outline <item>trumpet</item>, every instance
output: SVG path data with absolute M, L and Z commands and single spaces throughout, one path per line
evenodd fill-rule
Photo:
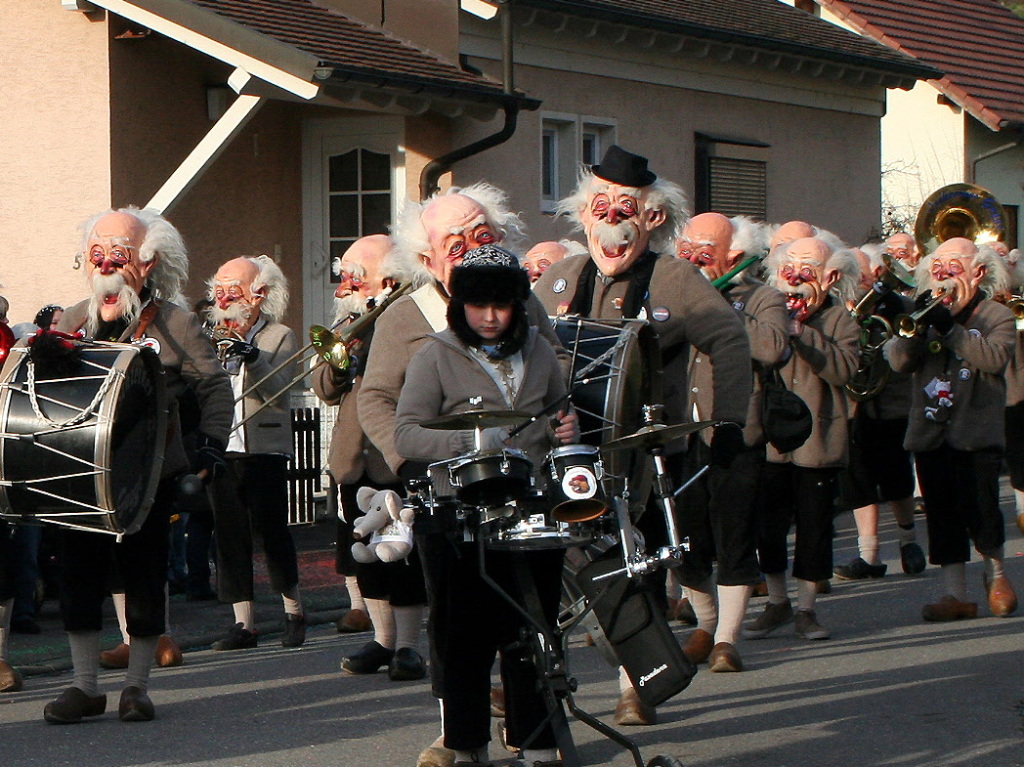
M 1013 312 L 1015 320 L 1015 328 L 1019 331 L 1024 331 L 1024 296 L 1018 295 L 1011 295 L 1005 298 L 997 297 L 994 299 L 1002 303 Z
M 239 422 L 238 427 L 245 423 L 287 392 L 311 372 L 322 365 L 327 364 L 339 371 L 345 371 L 351 366 L 351 349 L 368 334 L 377 318 L 391 302 L 409 290 L 412 283 L 406 283 L 394 288 L 385 288 L 377 297 L 372 309 L 354 320 L 339 333 L 334 330 L 349 318 L 343 318 L 329 328 L 321 325 L 312 325 L 309 330 L 310 342 L 301 348 L 261 378 L 244 389 L 235 399 L 236 404 L 283 370 L 297 364 L 301 368 L 290 382 L 272 396 L 267 398 L 255 409 Z M 315 360 L 315 364 L 306 369 Z
M 896 317 L 894 325 L 898 335 L 903 338 L 912 338 L 921 335 L 926 328 L 920 321 L 929 311 L 941 303 L 948 293 L 947 289 L 939 288 L 934 293 L 928 304 L 911 314 L 902 314 Z
M 202 327 L 202 331 L 208 338 L 216 353 L 221 365 L 225 365 L 231 345 L 236 341 L 244 341 L 244 337 L 235 330 L 224 325 L 212 325 L 205 321 Z

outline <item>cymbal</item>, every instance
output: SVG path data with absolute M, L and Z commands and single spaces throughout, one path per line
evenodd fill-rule
M 656 447 L 663 447 L 680 438 L 708 427 L 714 425 L 716 421 L 708 420 L 670 426 L 658 424 L 643 427 L 634 434 L 619 438 L 604 444 L 599 448 L 603 451 L 614 451 L 640 448 L 647 450 Z
M 530 420 L 533 416 L 529 413 L 514 410 L 500 411 L 471 410 L 430 419 L 419 424 L 424 428 L 438 430 L 456 430 L 497 427 L 517 425 Z

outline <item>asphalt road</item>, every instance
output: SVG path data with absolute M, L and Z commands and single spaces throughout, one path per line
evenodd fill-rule
M 972 596 L 980 602 L 980 619 L 953 624 L 927 624 L 920 620 L 920 606 L 938 596 L 938 571 L 930 566 L 921 577 L 901 574 L 890 520 L 883 524 L 883 555 L 890 568 L 886 578 L 863 583 L 834 582 L 832 594 L 820 597 L 819 617 L 832 631 L 833 639 L 816 643 L 797 639 L 787 627 L 763 640 L 739 643 L 747 671 L 737 674 L 711 674 L 704 666 L 689 688 L 659 708 L 658 725 L 624 730 L 639 744 L 645 763 L 660 753 L 675 756 L 687 767 L 914 767 L 919 766 L 1022 767 L 1024 760 L 1024 611 L 1008 619 L 989 618 L 982 591 L 980 561 L 967 566 Z M 30 676 L 24 692 L 0 696 L 0 761 L 6 767 L 105 767 L 117 765 L 209 765 L 219 767 L 371 767 L 415 764 L 417 753 L 437 736 L 437 708 L 425 682 L 391 682 L 383 675 L 344 677 L 338 669 L 339 658 L 368 640 L 369 635 L 339 635 L 329 622 L 312 627 L 306 645 L 289 651 L 265 635 L 258 649 L 233 653 L 191 650 L 181 668 L 155 670 L 150 686 L 158 717 L 152 723 L 122 724 L 115 715 L 122 672 L 101 671 L 101 688 L 110 695 L 107 715 L 75 726 L 51 726 L 42 721 L 42 707 L 70 683 L 66 672 Z M 616 676 L 598 651 L 573 636 L 568 657 L 579 686 L 577 703 L 609 724 L 617 693 Z M 584 765 L 632 766 L 630 754 L 581 723 L 572 722 L 573 737 Z M 1007 572 L 1024 596 L 1024 541 L 1014 525 L 1008 523 Z M 844 562 L 855 552 L 851 515 L 837 518 L 836 562 Z M 677 625 L 676 634 L 683 640 L 690 629 Z M 763 600 L 755 599 L 750 614 L 759 613 Z M 1003 500 L 1010 521 L 1009 498 Z

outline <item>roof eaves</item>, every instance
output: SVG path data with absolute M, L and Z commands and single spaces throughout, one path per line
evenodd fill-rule
M 438 98 L 448 98 L 463 101 L 486 102 L 503 106 L 514 104 L 522 109 L 535 110 L 541 105 L 541 101 L 519 92 L 508 93 L 494 88 L 479 88 L 413 77 L 406 77 L 390 74 L 384 74 L 377 70 L 360 70 L 330 62 L 321 62 L 322 66 L 332 68 L 332 73 L 327 80 L 328 83 L 344 84 L 350 83 L 383 89 L 393 89 L 402 93 L 417 94 L 425 93 Z
M 905 62 L 886 61 L 853 53 L 841 52 L 804 43 L 799 55 L 793 49 L 793 45 L 784 41 L 687 22 L 677 21 L 642 13 L 618 11 L 611 8 L 595 6 L 585 0 L 518 0 L 518 4 L 555 12 L 568 13 L 582 17 L 707 39 L 785 53 L 789 55 L 857 66 L 867 69 L 901 75 L 917 79 L 934 79 L 942 74 L 940 70 L 900 51 L 906 58 Z
M 936 78 L 929 78 L 929 82 L 952 101 L 970 114 L 991 130 L 999 131 L 1002 123 L 1007 121 L 961 87 L 953 83 L 946 75 Z M 860 33 L 916 59 L 898 39 L 894 38 L 879 27 L 869 22 L 842 2 L 827 2 L 828 9 Z
M 94 4 L 114 14 L 135 22 L 221 61 L 241 68 L 259 78 L 305 99 L 310 99 L 316 96 L 320 86 L 313 82 L 314 72 L 318 62 L 316 57 L 287 44 L 258 33 L 193 3 L 182 0 L 95 0 Z

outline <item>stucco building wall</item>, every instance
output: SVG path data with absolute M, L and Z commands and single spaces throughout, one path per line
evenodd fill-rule
M 9 299 L 11 323 L 31 321 L 39 307 L 50 302 L 66 304 L 80 297 L 83 291 L 82 273 L 72 268 L 79 241 L 77 226 L 86 215 L 110 204 L 110 125 L 108 109 L 107 30 L 102 14 L 91 14 L 85 23 L 81 14 L 63 11 L 56 0 L 19 0 L 0 3 L 0 103 L 5 104 L 4 118 L 0 123 L 0 239 L 8 248 L 0 261 L 0 291 Z

